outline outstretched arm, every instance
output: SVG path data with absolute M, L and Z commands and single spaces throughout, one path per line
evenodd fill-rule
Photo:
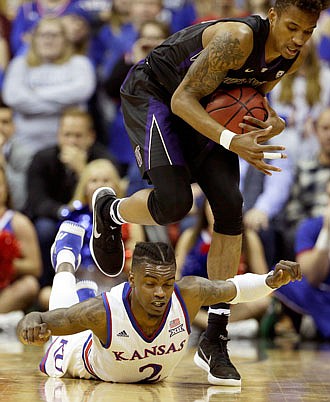
M 96 297 L 74 305 L 68 308 L 63 308 L 45 312 L 33 312 L 28 314 L 19 321 L 17 328 L 17 335 L 19 340 L 24 344 L 28 344 L 41 345 L 48 341 L 50 335 L 70 335 L 90 329 L 104 342 L 106 341 L 106 314 L 103 303 L 102 297 Z
M 225 281 L 211 281 L 204 278 L 192 276 L 183 278 L 178 284 L 181 291 L 189 312 L 190 319 L 194 318 L 201 306 L 206 306 L 222 302 L 236 303 L 253 301 L 266 296 L 276 289 L 292 281 L 293 282 L 302 278 L 299 264 L 295 262 L 281 260 L 275 267 L 274 271 L 263 275 L 249 273 L 236 276 Z

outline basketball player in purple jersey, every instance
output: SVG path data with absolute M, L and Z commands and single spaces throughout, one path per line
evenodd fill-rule
M 123 283 L 102 294 L 79 303 L 76 287 L 75 272 L 79 265 L 81 247 L 83 243 L 84 228 L 76 223 L 65 221 L 61 226 L 52 249 L 52 262 L 56 272 L 50 300 L 50 312 L 33 312 L 25 316 L 18 324 L 17 333 L 22 343 L 42 345 L 52 336 L 51 343 L 40 365 L 41 371 L 52 377 L 74 377 L 115 382 L 154 382 L 162 380 L 169 376 L 182 358 L 186 350 L 190 331 L 190 324 L 202 305 L 208 305 L 223 301 L 234 303 L 248 301 L 270 294 L 272 290 L 289 282 L 301 279 L 299 263 L 282 261 L 276 265 L 275 271 L 265 275 L 249 274 L 239 275 L 227 281 L 212 281 L 199 277 L 186 277 L 175 284 L 176 263 L 173 249 L 168 244 L 147 242 L 136 244 L 132 259 L 132 264 L 128 282 Z M 219 380 L 209 375 L 209 381 L 217 385 Z M 79 286 L 81 292 L 89 289 Z
M 239 188 L 239 156 L 264 173 L 269 174 L 281 170 L 265 161 L 265 153 L 276 153 L 285 147 L 261 144 L 283 131 L 285 124 L 265 101 L 269 116 L 265 122 L 247 116 L 242 126 L 251 131 L 240 136 L 226 129 L 208 115 L 204 108 L 210 96 L 218 87 L 229 88 L 234 86 L 251 85 L 266 95 L 285 75 L 292 73 L 300 67 L 304 58 L 304 47 L 314 30 L 321 11 L 326 5 L 320 0 L 276 0 L 266 19 L 256 15 L 240 19 L 230 19 L 206 22 L 189 27 L 172 35 L 131 70 L 121 89 L 122 107 L 126 126 L 142 176 L 151 182 L 154 188 L 140 191 L 125 199 L 117 199 L 112 189 L 99 189 L 94 196 L 94 235 L 91 241 L 91 248 L 97 265 L 106 274 L 115 275 L 122 270 L 124 254 L 119 226 L 125 222 L 149 225 L 163 225 L 180 220 L 190 211 L 193 201 L 191 182 L 197 182 L 205 194 L 211 206 L 214 217 L 214 228 L 208 259 L 208 275 L 211 280 L 226 279 L 236 274 L 241 253 L 242 229 L 242 198 Z M 230 313 L 229 304 L 220 303 L 210 306 L 208 327 L 200 342 L 194 361 L 202 368 L 207 367 L 212 376 L 226 385 L 241 382 L 241 377 L 230 361 L 227 351 L 227 325 Z M 108 242 L 107 238 L 115 238 L 116 242 Z

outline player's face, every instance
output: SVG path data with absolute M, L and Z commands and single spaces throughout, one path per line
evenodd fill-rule
M 130 277 L 130 281 L 134 291 L 132 298 L 132 307 L 135 306 L 139 309 L 141 309 L 150 316 L 162 316 L 170 299 L 174 289 L 175 277 L 175 273 L 176 269 L 174 265 L 169 266 L 149 264 L 145 264 L 145 266 L 135 271 L 133 277 Z
M 274 51 L 280 53 L 285 58 L 290 59 L 294 58 L 297 54 L 300 51 L 311 36 L 316 26 L 318 16 L 313 14 L 303 12 L 298 8 L 294 6 L 290 6 L 287 10 L 283 11 L 280 16 L 275 10 L 271 9 L 268 16 L 271 26 L 272 45 L 274 46 Z

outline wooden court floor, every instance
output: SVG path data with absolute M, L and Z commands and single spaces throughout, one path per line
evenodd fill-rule
M 189 347 L 189 352 L 171 377 L 162 383 L 149 385 L 114 384 L 85 380 L 69 379 L 57 380 L 49 378 L 39 372 L 38 365 L 43 352 L 42 348 L 24 346 L 17 342 L 13 331 L 12 335 L 0 335 L 0 401 L 9 402 L 23 401 L 34 402 L 42 401 L 49 402 L 101 402 L 105 401 L 118 402 L 175 402 L 258 401 L 330 401 L 330 344 L 321 344 L 311 343 L 298 345 L 289 340 L 271 344 L 263 341 L 235 340 L 230 341 L 230 353 L 233 361 L 239 369 L 243 379 L 241 388 L 211 386 L 207 381 L 206 374 L 193 364 L 194 343 Z

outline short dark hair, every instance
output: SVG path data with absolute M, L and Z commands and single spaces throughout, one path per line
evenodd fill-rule
M 276 0 L 274 6 L 274 8 L 279 14 L 284 11 L 288 8 L 292 6 L 294 6 L 303 11 L 313 14 L 318 14 L 324 9 L 327 7 L 328 0 Z
M 132 269 L 133 271 L 135 266 L 140 265 L 147 262 L 148 263 L 156 265 L 176 265 L 175 253 L 171 245 L 163 242 L 138 242 L 135 246 L 133 253 L 132 260 Z

